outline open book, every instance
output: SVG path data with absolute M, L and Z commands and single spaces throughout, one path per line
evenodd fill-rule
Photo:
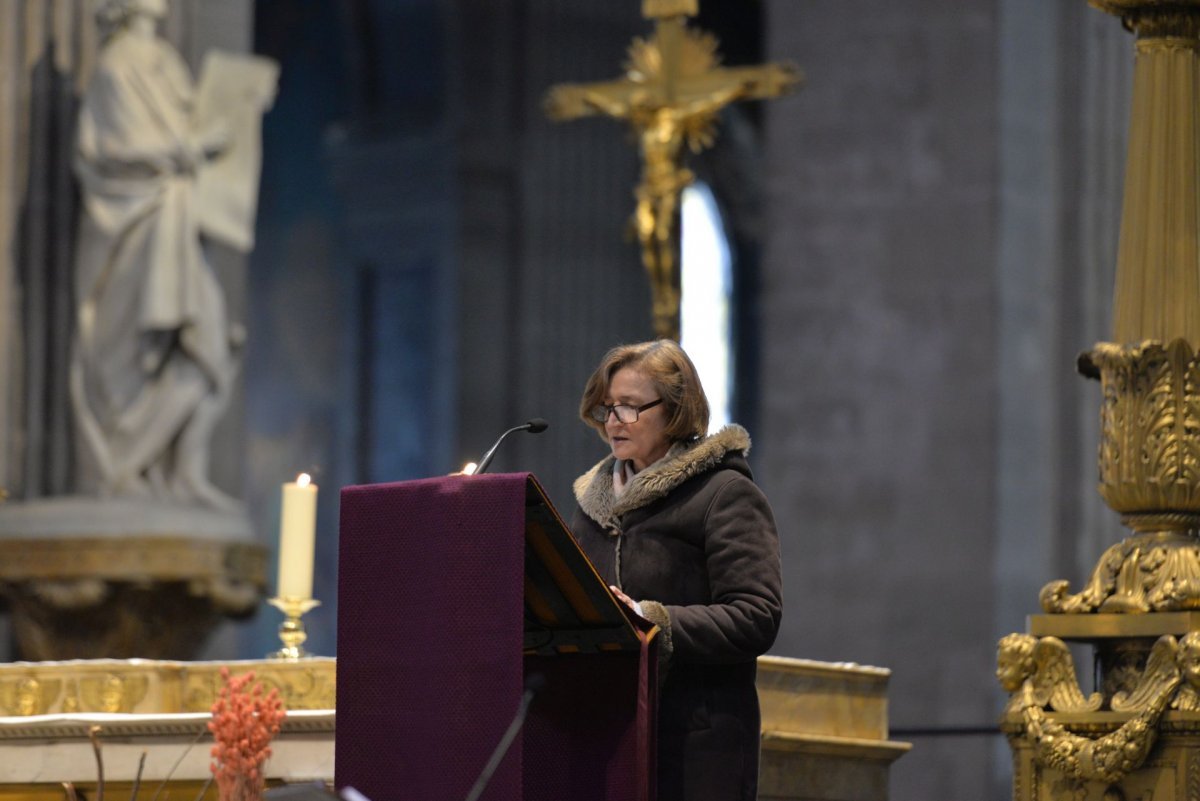
M 274 102 L 280 68 L 276 62 L 262 57 L 211 50 L 205 56 L 192 114 L 192 130 L 199 132 L 222 126 L 230 133 L 229 145 L 218 157 L 202 166 L 197 177 L 197 196 L 201 231 L 245 253 L 254 247 L 254 233 L 262 155 L 261 138 L 261 116 Z

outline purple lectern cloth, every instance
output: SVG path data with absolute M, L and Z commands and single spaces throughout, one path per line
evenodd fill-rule
M 525 801 L 653 801 L 655 780 L 652 709 L 646 707 L 653 697 L 648 681 L 656 681 L 654 664 L 646 659 L 646 648 L 639 653 L 566 654 L 548 657 L 532 656 L 526 658 L 526 673 L 544 673 L 548 679 L 534 703 L 525 726 L 524 769 Z
M 465 798 L 517 710 L 522 693 L 524 514 L 527 474 L 443 478 L 346 488 L 342 491 L 339 554 L 337 724 L 335 770 L 337 787 L 353 786 L 374 801 L 460 801 Z M 522 741 L 516 740 L 481 798 L 491 801 L 519 801 L 522 797 Z

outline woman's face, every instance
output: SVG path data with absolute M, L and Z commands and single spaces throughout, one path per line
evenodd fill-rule
M 658 405 L 641 412 L 637 421 L 633 423 L 622 423 L 611 412 L 605 423 L 605 429 L 614 457 L 632 461 L 635 470 L 640 471 L 666 454 L 671 445 L 665 433 L 667 420 L 664 405 Z M 651 379 L 630 366 L 619 369 L 613 376 L 604 402 L 609 405 L 624 404 L 637 407 L 660 399 Z

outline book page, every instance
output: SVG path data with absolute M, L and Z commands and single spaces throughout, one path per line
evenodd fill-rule
M 215 127 L 223 128 L 229 135 L 227 147 L 221 154 L 201 167 L 197 177 L 197 196 L 201 230 L 207 235 L 222 241 L 243 252 L 249 252 L 254 246 L 254 232 L 261 167 L 261 122 L 263 114 L 274 101 L 279 71 L 277 62 L 257 56 L 210 50 L 205 57 L 192 114 L 192 131 L 200 137 Z

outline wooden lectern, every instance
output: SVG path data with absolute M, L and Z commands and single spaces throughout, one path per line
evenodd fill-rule
M 531 474 L 450 477 L 344 488 L 341 497 L 338 632 L 336 786 L 352 786 L 374 801 L 463 801 L 515 716 L 527 684 L 538 688 L 523 728 L 481 796 L 489 801 L 653 801 L 657 631 L 612 596 Z

